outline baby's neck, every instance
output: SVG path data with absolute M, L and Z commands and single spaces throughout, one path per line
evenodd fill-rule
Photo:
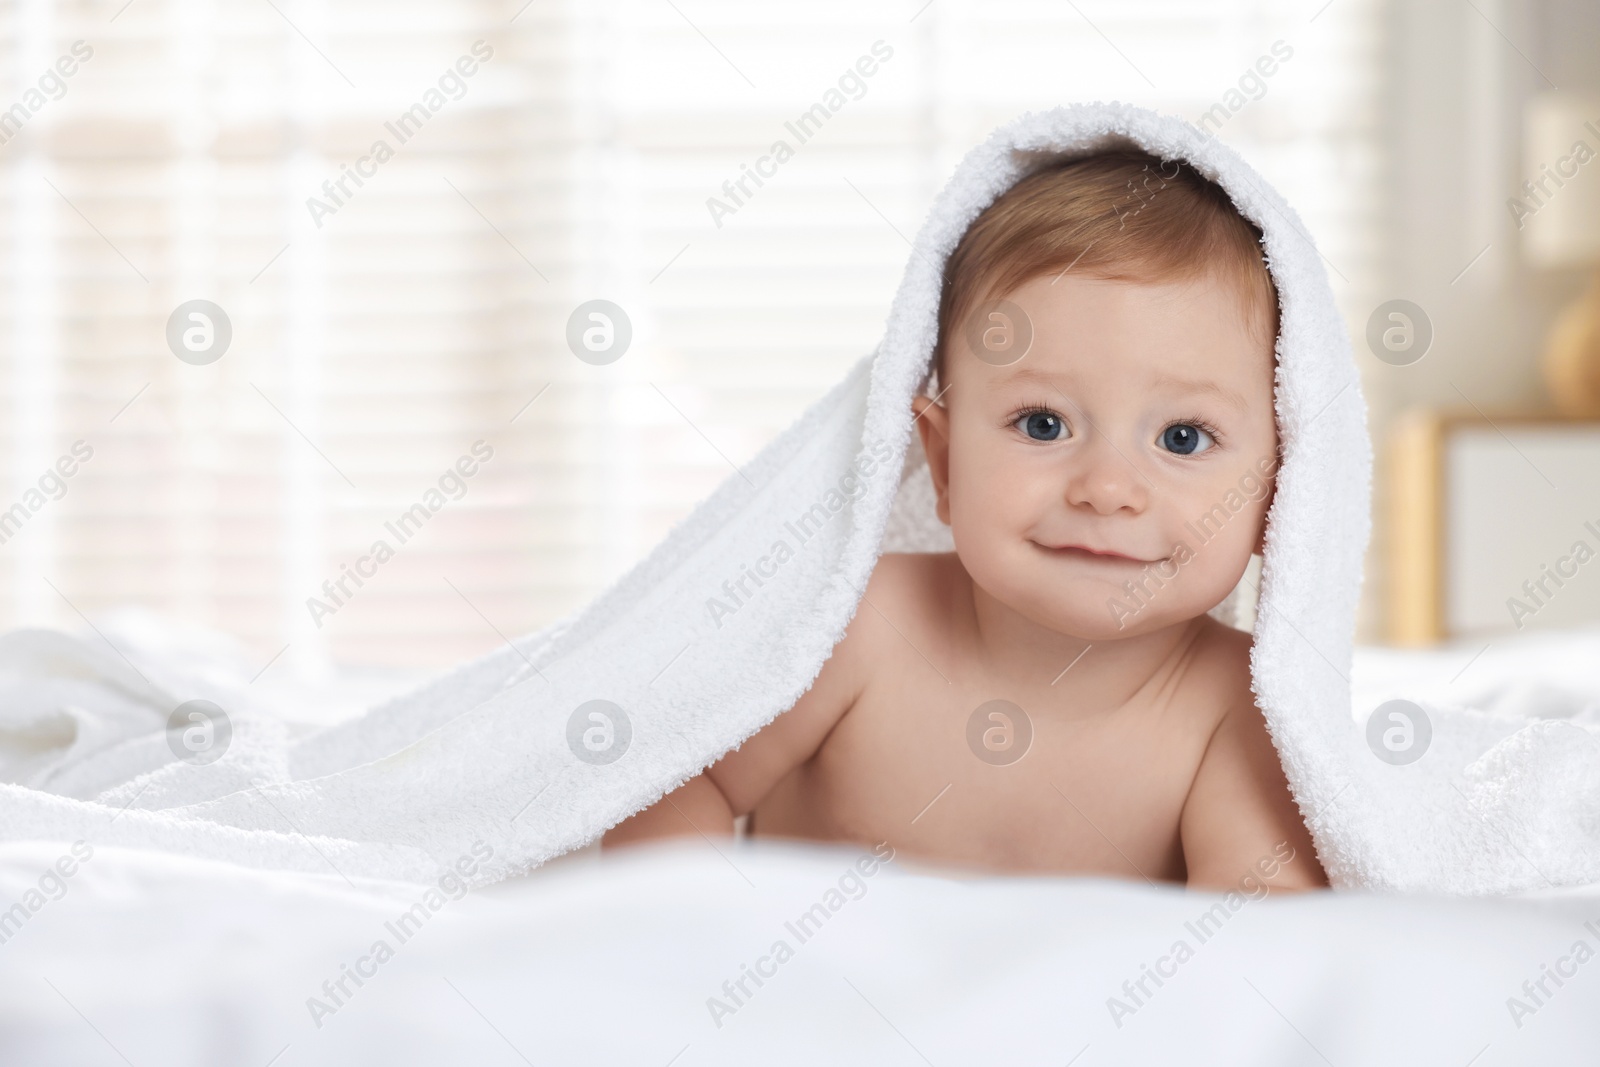
M 1085 707 L 1114 708 L 1126 703 L 1136 692 L 1170 669 L 1199 637 L 1206 624 L 1205 615 L 1134 636 L 1095 642 L 1052 630 L 1028 619 L 986 592 L 971 580 L 971 623 L 977 652 L 996 673 L 1013 680 L 1023 691 L 1043 691 L 1072 696 Z

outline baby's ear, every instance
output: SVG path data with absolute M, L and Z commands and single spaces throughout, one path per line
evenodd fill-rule
M 913 398 L 912 405 L 914 416 L 936 494 L 936 515 L 947 527 L 950 523 L 948 496 L 949 460 L 949 410 L 927 396 L 920 395 Z

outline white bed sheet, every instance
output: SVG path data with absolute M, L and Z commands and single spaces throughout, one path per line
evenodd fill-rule
M 1361 722 L 1382 702 L 1397 698 L 1451 703 L 1492 713 L 1531 718 L 1562 718 L 1600 724 L 1600 625 L 1556 630 L 1461 638 L 1426 649 L 1401 649 L 1378 646 L 1358 646 L 1355 650 L 1351 681 L 1354 718 Z
M 0 1063 L 19 1064 L 249 1065 L 412 1064 L 970 1064 L 1447 1064 L 1592 1064 L 1600 1060 L 1600 960 L 1571 961 L 1576 942 L 1600 950 L 1600 893 L 1570 891 L 1491 901 L 1324 893 L 1250 900 L 1196 927 L 1218 896 L 1092 878 L 955 878 L 890 863 L 829 899 L 864 852 L 766 844 L 716 849 L 699 841 L 603 858 L 579 857 L 445 904 L 402 944 L 388 925 L 420 898 L 417 886 L 262 872 L 146 852 L 101 848 L 0 947 Z M 0 903 L 17 900 L 64 851 L 61 843 L 0 846 Z M 1512 1013 L 1507 1003 L 1565 957 L 1572 974 L 1530 1013 Z M 307 1005 L 361 958 L 372 975 L 329 1015 Z M 723 986 L 758 964 L 771 975 L 736 1006 Z M 1158 964 L 1172 974 L 1135 1001 L 1124 986 Z M 839 901 L 802 941 L 786 923 Z M 382 964 L 370 953 L 379 939 L 395 950 Z M 782 939 L 793 958 L 763 960 Z M 1161 962 L 1183 940 L 1193 956 Z M 713 996 L 735 1011 L 712 1011 Z
M 1204 944 L 1190 927 L 1218 898 L 1099 879 L 965 879 L 906 871 L 901 861 L 873 877 L 747 999 L 736 1006 L 722 986 L 758 963 L 794 920 L 844 877 L 857 853 L 763 845 L 716 851 L 704 842 L 602 861 L 591 851 L 445 905 L 403 946 L 385 926 L 420 899 L 418 887 L 244 868 L 103 846 L 22 922 L 4 918 L 68 849 L 66 841 L 0 844 L 0 1064 L 231 1064 L 640 1063 L 1010 1063 L 1449 1064 L 1600 1064 L 1600 888 L 1477 901 L 1330 893 L 1243 903 Z M 1600 628 L 1457 644 L 1426 652 L 1358 649 L 1353 675 L 1356 720 L 1389 698 L 1441 694 L 1505 714 L 1592 718 L 1600 709 Z M 397 952 L 341 1005 L 322 989 L 387 936 Z M 308 715 L 301 699 L 276 702 L 307 722 L 344 717 L 348 707 Z M 1166 956 L 1173 977 L 1127 991 Z M 1170 953 L 1181 939 L 1195 952 L 1179 964 Z M 313 1018 L 309 997 L 338 1009 Z M 710 997 L 738 1010 L 713 1018 Z M 1558 985 L 1546 968 L 1571 969 Z

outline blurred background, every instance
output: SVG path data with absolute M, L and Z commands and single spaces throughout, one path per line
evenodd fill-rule
M 1095 99 L 1123 99 L 1189 118 L 1237 149 L 1288 198 L 1323 255 L 1365 379 L 1379 464 L 1361 639 L 1421 643 L 1518 624 L 1499 604 L 1579 535 L 1503 494 L 1532 484 L 1552 508 L 1588 507 L 1600 528 L 1594 412 L 1555 408 L 1545 356 L 1551 324 L 1582 295 L 1600 248 L 1549 248 L 1588 233 L 1600 167 L 1572 161 L 1560 195 L 1525 191 L 1569 141 L 1600 148 L 1600 107 L 1583 104 L 1600 89 L 1600 8 L 1589 0 L 1275 0 L 1195 3 L 969 0 L 757 5 L 708 0 L 345 3 L 316 0 L 7 0 L 0 16 L 0 351 L 0 549 L 0 625 L 79 627 L 131 606 L 236 635 L 262 672 L 319 677 L 337 668 L 439 669 L 570 613 L 638 561 L 672 524 L 875 346 L 915 230 L 952 167 L 988 130 L 1026 110 Z M 575 358 L 567 327 L 578 305 L 599 298 L 621 307 L 632 333 L 623 356 L 605 364 Z M 1580 570 L 1542 623 L 1600 618 L 1600 578 Z M 726 191 L 781 139 L 794 149 L 749 195 Z M 820 101 L 830 114 L 802 143 L 789 126 Z M 1371 346 L 1371 323 L 1428 338 Z M 1489 450 L 1452 452 L 1453 427 Z M 1488 577 L 1463 551 L 1511 568 Z M 1546 250 L 1531 250 L 1525 228 L 1544 226 Z

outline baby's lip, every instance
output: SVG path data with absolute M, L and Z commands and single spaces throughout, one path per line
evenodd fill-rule
M 1040 547 L 1054 554 L 1091 558 L 1113 563 L 1127 563 L 1146 565 L 1162 562 L 1162 559 L 1146 559 L 1104 548 L 1097 548 L 1080 544 L 1047 545 L 1036 542 Z

